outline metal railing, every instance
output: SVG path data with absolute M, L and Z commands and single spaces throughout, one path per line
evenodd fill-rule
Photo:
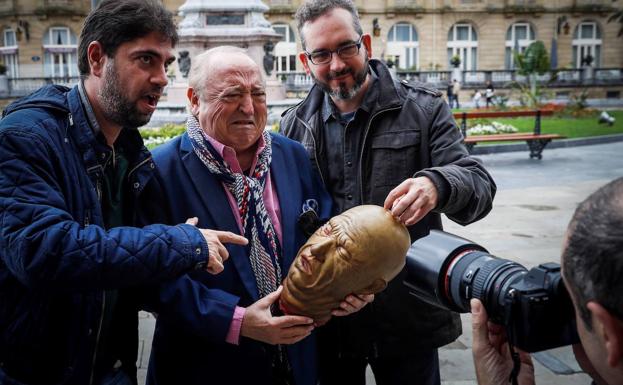
M 590 68 L 588 69 L 560 69 L 537 76 L 537 80 L 550 86 L 555 87 L 602 86 L 607 85 L 618 86 L 623 85 L 623 68 Z M 470 88 L 484 88 L 488 80 L 497 88 L 507 88 L 514 82 L 524 83 L 528 81 L 527 77 L 521 75 L 515 70 L 483 70 L 479 71 L 462 71 L 460 81 L 463 87 Z M 423 82 L 439 89 L 445 89 L 452 79 L 453 71 L 404 71 L 398 70 L 396 76 L 402 80 L 411 80 Z M 287 91 L 307 91 L 313 84 L 313 80 L 304 72 L 279 72 L 276 77 L 284 83 Z
M 79 82 L 80 76 L 67 76 L 65 77 L 31 77 L 9 78 L 8 81 L 9 86 L 8 97 L 21 97 L 29 94 L 45 85 L 52 84 L 64 85 L 70 87 L 72 87 Z
M 623 68 L 590 68 L 588 69 L 561 69 L 536 77 L 539 81 L 547 84 L 552 87 L 618 86 L 623 86 Z M 514 70 L 485 70 L 481 71 L 462 71 L 460 80 L 464 88 L 484 88 L 487 81 L 491 81 L 495 88 L 508 88 L 513 82 L 526 83 L 528 78 L 519 74 Z M 24 96 L 47 84 L 59 84 L 71 87 L 79 82 L 79 76 L 71 77 L 45 77 L 9 78 L 9 90 L 8 97 L 19 97 Z M 418 81 L 426 83 L 433 87 L 444 90 L 452 79 L 452 71 L 398 71 L 396 75 L 401 80 Z M 304 92 L 310 89 L 313 84 L 313 79 L 304 72 L 277 72 L 277 79 L 281 80 L 288 92 Z

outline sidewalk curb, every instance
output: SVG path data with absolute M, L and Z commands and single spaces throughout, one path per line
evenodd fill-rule
M 545 149 L 562 148 L 601 144 L 623 141 L 623 134 L 612 134 L 610 135 L 606 135 L 583 138 L 565 139 L 555 140 L 549 143 Z M 520 151 L 529 151 L 527 144 L 524 143 L 520 144 L 509 144 L 489 145 L 475 146 L 470 154 L 474 155 L 480 155 Z

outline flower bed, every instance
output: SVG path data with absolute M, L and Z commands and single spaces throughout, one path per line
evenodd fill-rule
M 507 133 L 514 133 L 519 132 L 517 128 L 509 124 L 500 123 L 496 121 L 493 121 L 489 123 L 479 123 L 472 127 L 467 130 L 467 135 L 489 135 Z

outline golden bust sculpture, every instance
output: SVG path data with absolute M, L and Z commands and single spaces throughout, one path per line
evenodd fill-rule
M 318 326 L 330 320 L 332 310 L 338 308 L 341 301 L 349 294 L 374 294 L 384 289 L 389 281 L 399 273 L 405 264 L 405 257 L 410 244 L 410 237 L 406 227 L 393 217 L 389 211 L 379 206 L 363 205 L 351 209 L 330 219 L 327 223 L 317 230 L 300 249 L 284 281 L 280 302 L 280 306 L 284 313 L 310 316 Z

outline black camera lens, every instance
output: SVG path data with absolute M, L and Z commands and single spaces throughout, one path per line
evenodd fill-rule
M 409 288 L 411 294 L 424 301 L 443 308 L 462 313 L 470 312 L 470 300 L 474 298 L 479 299 L 485 307 L 491 321 L 504 325 L 510 342 L 525 351 L 533 352 L 578 342 L 573 307 L 560 275 L 560 265 L 553 263 L 546 263 L 528 270 L 518 263 L 496 257 L 488 253 L 486 249 L 470 241 L 442 231 L 432 230 L 429 235 L 414 242 L 407 253 L 405 285 Z
M 502 315 L 505 302 L 505 297 L 509 290 L 509 286 L 522 278 L 528 270 L 515 262 L 497 258 L 483 252 L 473 252 L 458 258 L 456 262 L 446 273 L 449 291 L 445 295 L 450 297 L 457 308 L 462 312 L 470 312 L 470 298 L 476 298 L 483 302 L 491 315 L 492 320 L 499 322 L 503 321 L 498 317 Z
M 496 311 L 504 304 L 504 294 L 509 285 L 521 278 L 527 271 L 524 267 L 514 262 L 498 258 L 491 255 L 481 246 L 464 239 L 445 232 L 433 230 L 428 236 L 413 243 L 407 255 L 407 277 L 404 283 L 412 290 L 412 294 L 429 303 L 458 312 L 470 312 L 470 298 L 477 298 L 481 300 L 493 318 L 495 314 L 504 314 Z

